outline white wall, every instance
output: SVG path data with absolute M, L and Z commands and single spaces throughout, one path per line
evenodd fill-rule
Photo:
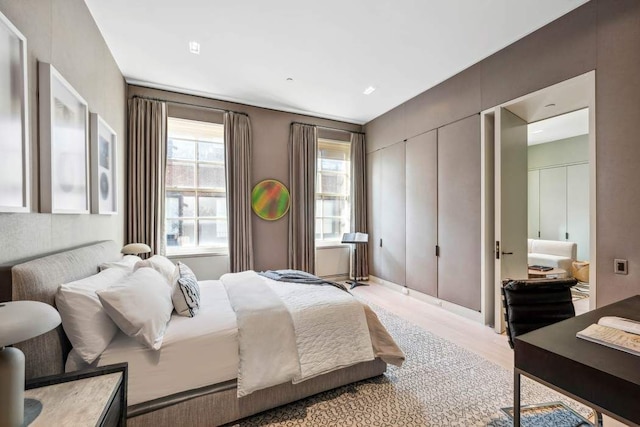
M 555 166 L 589 162 L 589 142 L 587 134 L 574 137 L 546 143 L 529 146 L 528 151 L 528 166 L 529 170 Z

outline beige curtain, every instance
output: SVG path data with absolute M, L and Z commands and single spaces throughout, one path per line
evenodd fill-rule
M 290 130 L 289 149 L 289 179 L 290 201 L 288 247 L 288 268 L 301 270 L 311 273 L 315 273 L 315 188 L 317 153 L 317 130 L 316 126 L 293 123 Z
M 226 177 L 228 235 L 231 273 L 253 269 L 253 249 L 251 217 L 251 194 L 252 138 L 250 121 L 248 116 L 240 113 L 226 112 L 224 117 Z
M 136 98 L 128 100 L 129 111 L 128 130 L 128 161 L 127 224 L 126 243 L 138 242 L 148 244 L 151 248 L 151 254 L 164 254 L 164 191 L 166 164 L 167 121 L 167 111 L 165 102 Z
M 351 133 L 351 140 L 351 232 L 356 232 L 367 233 L 367 186 L 366 163 L 366 150 L 365 135 L 361 133 Z M 361 244 L 356 247 L 357 267 L 358 271 L 354 271 L 354 275 L 357 276 L 357 280 L 367 280 L 369 274 L 367 245 Z

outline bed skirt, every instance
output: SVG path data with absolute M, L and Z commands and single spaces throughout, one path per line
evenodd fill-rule
M 218 426 L 246 417 L 329 390 L 348 384 L 381 375 L 386 371 L 386 362 L 376 359 L 316 377 L 295 385 L 288 383 L 257 391 L 243 398 L 237 398 L 237 391 L 235 380 L 167 397 L 129 407 L 127 425 L 135 427 L 154 427 L 168 425 L 199 425 Z

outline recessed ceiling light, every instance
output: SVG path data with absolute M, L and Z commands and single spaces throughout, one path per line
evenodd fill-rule
M 545 108 L 550 107 L 555 107 L 556 105 L 555 103 L 551 103 L 546 105 L 545 104 Z
M 371 85 L 364 90 L 363 94 L 368 95 L 372 93 L 377 89 Z
M 200 45 L 198 42 L 194 41 L 190 41 L 189 44 L 189 51 L 194 54 L 199 55 L 200 53 Z
M 544 132 L 544 130 L 538 130 L 531 132 L 532 134 L 536 134 Z

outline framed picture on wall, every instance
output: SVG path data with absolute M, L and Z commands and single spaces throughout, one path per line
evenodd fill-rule
M 91 212 L 98 214 L 117 214 L 117 136 L 114 130 L 96 113 L 90 113 L 91 142 L 90 148 L 91 166 Z
M 89 213 L 89 172 L 88 161 L 89 153 L 88 120 L 89 116 L 87 103 L 50 63 L 39 62 L 39 71 L 40 153 L 40 174 L 41 212 L 78 214 Z
M 4 15 L 0 12 L 0 212 L 30 212 L 30 160 L 28 108 L 27 49 L 26 39 L 20 32 Z

